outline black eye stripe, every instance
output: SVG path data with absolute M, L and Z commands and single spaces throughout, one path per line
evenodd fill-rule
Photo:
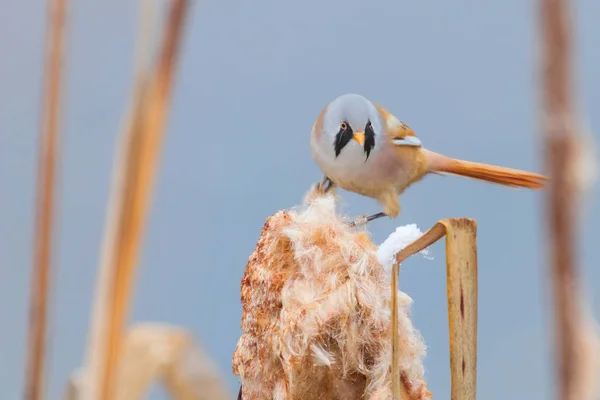
M 364 133 L 365 133 L 364 150 L 366 157 L 365 162 L 369 157 L 370 153 L 375 146 L 375 133 L 372 126 L 370 119 L 366 125 Z
M 351 128 L 347 122 L 343 121 L 338 132 L 335 137 L 334 145 L 334 149 L 336 158 L 338 157 L 342 149 L 352 140 L 353 136 L 353 132 Z

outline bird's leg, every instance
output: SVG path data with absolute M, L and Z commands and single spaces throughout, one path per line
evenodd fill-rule
M 358 217 L 353 221 L 350 224 L 351 227 L 359 227 L 364 225 L 374 220 L 375 220 L 388 215 L 384 212 L 380 212 L 375 214 L 367 216 L 368 215 L 363 215 Z
M 380 213 L 373 214 L 369 216 L 366 217 L 368 223 L 369 222 L 370 222 L 377 219 L 387 216 L 388 215 L 384 212 L 378 212 Z
M 400 209 L 400 203 L 398 199 L 399 193 L 393 190 L 383 192 L 378 198 L 378 201 L 381 205 L 383 209 L 383 212 L 381 212 L 367 216 L 363 215 L 355 219 L 355 220 L 349 225 L 353 227 L 362 226 L 372 221 L 380 218 L 385 216 L 389 216 L 391 218 L 395 218 L 399 215 Z
M 331 193 L 335 195 L 336 188 L 336 184 L 330 179 L 326 176 L 324 176 L 322 180 L 321 180 L 317 183 L 313 185 L 312 192 L 318 196 L 322 196 L 326 195 L 331 192 Z
M 318 185 L 319 189 L 321 189 L 322 190 L 324 194 L 328 193 L 331 189 L 335 187 L 335 185 L 331 179 L 326 176 L 324 176 L 324 177 Z
M 323 196 L 331 195 L 335 196 L 337 187 L 335 183 L 330 179 L 326 175 L 321 180 L 313 184 L 309 191 L 305 194 L 304 199 L 304 203 L 311 203 L 318 198 L 325 197 Z

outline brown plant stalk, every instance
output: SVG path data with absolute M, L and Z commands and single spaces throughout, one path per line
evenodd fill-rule
M 52 240 L 54 217 L 55 193 L 54 192 L 59 135 L 61 92 L 66 12 L 66 0 L 48 0 L 47 5 L 47 20 L 44 68 L 44 83 L 40 124 L 40 138 L 36 195 L 36 216 L 30 300 L 29 321 L 25 375 L 24 400 L 38 400 L 44 398 L 45 362 L 47 331 L 47 320 L 51 274 Z
M 138 76 L 131 116 L 123 136 L 122 146 L 116 170 L 104 248 L 102 254 L 96 300 L 90 335 L 89 352 L 84 370 L 86 375 L 86 399 L 110 399 L 114 391 L 115 372 L 119 364 L 125 322 L 129 308 L 132 284 L 136 268 L 143 231 L 150 203 L 156 169 L 162 144 L 172 90 L 174 72 L 181 41 L 183 27 L 188 8 L 188 0 L 172 0 L 161 43 L 155 68 L 149 71 L 142 69 Z
M 108 207 L 108 212 L 99 266 L 88 341 L 86 358 L 84 362 L 85 379 L 84 390 L 78 392 L 78 399 L 85 399 L 94 400 L 98 398 L 101 372 L 104 368 L 105 356 L 107 341 L 108 307 L 110 300 L 113 276 L 115 272 L 112 268 L 116 250 L 118 244 L 119 224 L 123 211 L 120 207 L 124 200 L 127 182 L 125 178 L 127 173 L 126 166 L 126 159 L 132 145 L 132 133 L 139 117 L 139 106 L 144 96 L 144 89 L 146 84 L 150 60 L 153 34 L 152 17 L 155 11 L 155 2 L 147 0 L 139 0 L 140 9 L 135 60 L 136 64 L 134 74 L 135 79 L 132 99 L 133 103 L 126 117 L 124 130 L 117 145 L 117 152 L 113 169 L 113 188 L 111 192 Z
M 138 400 L 144 399 L 152 384 L 156 381 L 162 381 L 171 398 L 179 400 L 226 400 L 231 399 L 231 395 L 225 387 L 223 379 L 216 365 L 205 350 L 198 344 L 187 330 L 179 327 L 161 323 L 139 323 L 128 329 L 124 339 L 123 355 L 118 370 L 118 376 L 114 400 Z
M 545 162 L 550 178 L 546 199 L 546 212 L 547 234 L 550 251 L 550 270 L 553 289 L 555 314 L 553 331 L 555 335 L 558 390 L 558 398 L 565 400 L 575 400 L 575 380 L 579 373 L 580 364 L 577 359 L 576 345 L 580 314 L 577 281 L 578 277 L 576 253 L 577 233 L 577 203 L 574 159 L 577 143 L 574 110 L 572 74 L 571 14 L 568 0 L 541 0 L 540 17 L 542 48 L 542 126 L 545 136 Z
M 392 383 L 395 400 L 407 398 L 400 383 L 402 379 L 399 369 L 399 354 L 400 344 L 398 338 L 398 277 L 400 264 L 410 256 L 417 253 L 446 236 L 447 289 L 450 349 L 451 400 L 476 400 L 477 340 L 477 305 L 478 291 L 477 268 L 476 226 L 475 220 L 463 218 L 442 219 L 418 239 L 401 250 L 396 256 L 392 271 Z
M 178 54 L 184 19 L 188 4 L 187 0 L 174 0 L 168 19 L 157 68 L 153 76 L 149 77 L 147 90 L 142 99 L 134 130 L 134 143 L 130 148 L 131 153 L 127 182 L 127 202 L 124 206 L 124 214 L 128 217 L 122 219 L 122 240 L 118 255 L 121 266 L 117 267 L 108 327 L 110 339 L 108 343 L 106 369 L 104 376 L 104 393 L 107 397 L 112 391 L 112 377 L 117 364 L 125 318 L 129 307 L 132 282 L 139 253 L 140 243 L 149 206 L 160 149 L 162 145 L 173 80 L 173 73 Z
M 112 400 L 143 400 L 154 383 L 161 382 L 171 398 L 179 400 L 222 400 L 231 399 L 231 395 L 226 386 L 221 372 L 204 347 L 196 341 L 190 332 L 185 328 L 163 323 L 139 322 L 127 328 L 124 335 L 121 355 L 116 376 L 116 382 Z M 81 371 L 77 371 L 70 376 L 64 397 L 65 400 L 83 400 Z

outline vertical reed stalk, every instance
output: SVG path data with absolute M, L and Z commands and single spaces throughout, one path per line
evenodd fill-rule
M 577 360 L 576 345 L 580 314 L 578 293 L 577 248 L 577 203 L 574 159 L 577 143 L 574 109 L 572 74 L 572 43 L 570 2 L 566 0 L 541 0 L 540 5 L 540 17 L 542 57 L 541 71 L 542 79 L 542 126 L 545 136 L 545 161 L 550 179 L 546 199 L 546 218 L 548 230 L 547 234 L 550 253 L 550 268 L 554 298 L 554 328 L 557 369 L 558 397 L 563 400 L 575 400 L 575 380 L 579 373 L 581 363 Z
M 184 22 L 188 7 L 188 0 L 172 0 L 155 68 L 148 70 L 142 69 L 139 75 L 130 119 L 123 136 L 122 146 L 115 173 L 115 178 L 99 273 L 99 282 L 91 328 L 87 364 L 84 370 L 87 377 L 85 400 L 111 399 L 115 388 L 115 373 L 119 363 L 125 324 L 129 308 L 133 282 L 145 223 L 150 205 L 155 174 L 165 129 L 172 90 L 174 72 L 180 46 Z
M 47 5 L 47 21 L 44 66 L 44 82 L 40 124 L 40 140 L 36 197 L 36 214 L 33 262 L 31 277 L 29 321 L 25 375 L 24 400 L 39 400 L 44 398 L 48 308 L 51 276 L 52 250 L 53 245 L 52 241 L 54 220 L 56 167 L 59 142 L 60 110 L 62 91 L 62 77 L 66 11 L 66 0 L 48 0 Z
M 478 272 L 476 238 L 476 222 L 468 219 L 450 219 L 443 222 L 446 227 L 447 294 L 448 302 L 451 382 L 451 400 L 476 400 L 477 349 L 478 291 Z

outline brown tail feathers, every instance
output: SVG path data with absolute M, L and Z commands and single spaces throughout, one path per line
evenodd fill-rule
M 548 178 L 542 175 L 521 170 L 481 163 L 454 159 L 430 151 L 426 151 L 426 155 L 428 162 L 428 171 L 434 173 L 448 173 L 490 182 L 497 184 L 513 187 L 522 187 L 532 189 L 540 189 L 544 187 Z

